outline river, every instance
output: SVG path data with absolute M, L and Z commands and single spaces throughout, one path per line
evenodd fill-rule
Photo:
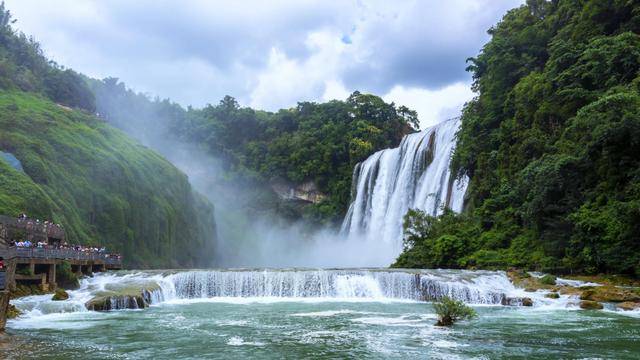
M 503 272 L 439 270 L 412 271 L 379 269 L 353 269 L 319 270 L 315 269 L 253 270 L 225 270 L 122 272 L 99 274 L 83 280 L 80 289 L 70 292 L 70 300 L 54 302 L 49 295 L 27 297 L 11 301 L 24 312 L 22 316 L 8 322 L 6 335 L 0 339 L 0 349 L 8 359 L 147 359 L 257 358 L 274 359 L 325 358 L 422 359 L 566 358 L 577 359 L 598 358 L 637 359 L 640 355 L 640 312 L 618 312 L 611 306 L 602 311 L 578 310 L 576 298 L 564 296 L 557 300 L 544 298 L 544 292 L 528 293 L 513 287 Z M 86 310 L 83 304 L 100 292 L 150 285 L 154 288 L 149 308 L 98 312 Z M 479 315 L 475 320 L 461 322 L 450 328 L 435 327 L 436 316 L 430 302 L 423 299 L 447 295 L 464 300 L 475 308 Z M 533 297 L 534 307 L 506 306 L 499 304 L 504 296 L 525 296 Z

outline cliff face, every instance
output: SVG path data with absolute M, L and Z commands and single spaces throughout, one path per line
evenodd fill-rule
M 326 195 L 319 191 L 317 185 L 312 181 L 308 181 L 301 184 L 295 184 L 283 181 L 276 181 L 271 184 L 272 190 L 283 200 L 298 201 L 316 204 L 319 203 L 326 198 Z
M 41 219 L 50 219 L 65 226 L 68 242 L 101 245 L 124 255 L 125 264 L 130 267 L 186 267 L 210 265 L 216 236 L 212 205 L 193 191 L 185 175 L 158 154 L 144 147 L 104 122 L 82 112 L 61 107 L 39 96 L 20 92 L 2 92 L 0 98 L 0 151 L 12 154 L 20 162 L 23 172 L 6 162 L 5 157 L 0 158 L 0 214 L 14 216 L 22 212 Z

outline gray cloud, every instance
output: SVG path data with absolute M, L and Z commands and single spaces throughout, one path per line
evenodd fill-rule
M 411 87 L 434 90 L 462 81 L 467 83 L 470 77 L 464 72 L 466 58 L 475 55 L 487 39 L 486 30 L 498 21 L 505 11 L 520 4 L 523 0 L 505 0 L 397 1 L 274 1 L 214 2 L 201 0 L 169 1 L 138 0 L 83 1 L 61 0 L 54 2 L 31 0 L 7 0 L 7 6 L 19 20 L 17 27 L 41 41 L 46 52 L 59 62 L 95 77 L 117 76 L 136 89 L 197 106 L 220 99 L 227 94 L 235 96 L 245 103 L 272 109 L 294 105 L 297 100 L 320 100 L 325 92 L 328 80 L 340 83 L 347 92 L 359 90 L 385 94 L 395 86 Z M 276 94 L 273 99 L 267 99 L 270 93 Z

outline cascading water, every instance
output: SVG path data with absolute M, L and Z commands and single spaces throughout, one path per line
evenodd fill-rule
M 468 182 L 467 178 L 457 179 L 452 176 L 450 170 L 451 157 L 455 146 L 455 135 L 461 121 L 457 118 L 448 120 L 420 132 L 408 135 L 402 141 L 398 148 L 388 149 L 377 152 L 355 167 L 352 184 L 352 201 L 342 226 L 342 232 L 352 238 L 364 238 L 368 240 L 383 241 L 390 245 L 394 257 L 398 255 L 402 248 L 402 219 L 409 208 L 420 209 L 434 216 L 442 213 L 444 206 L 460 213 L 463 206 L 463 199 Z
M 500 304 L 504 297 L 515 290 L 504 274 L 496 272 L 476 272 L 436 270 L 414 272 L 373 270 L 295 270 L 287 271 L 265 270 L 261 271 L 248 270 L 244 271 L 193 271 L 174 274 L 167 277 L 169 288 L 162 287 L 166 298 L 190 299 L 197 298 L 295 298 L 353 299 L 376 300 L 433 300 L 446 296 L 477 304 Z
M 51 301 L 51 295 L 35 296 L 17 299 L 13 303 L 29 316 L 42 316 L 47 314 L 81 312 L 89 311 L 84 306 L 94 298 L 109 295 L 109 305 L 105 310 L 140 309 L 148 304 L 155 305 L 173 301 L 216 298 L 222 301 L 270 300 L 283 301 L 297 301 L 307 299 L 318 301 L 381 301 L 410 300 L 414 301 L 435 300 L 447 296 L 474 304 L 500 304 L 504 298 L 518 293 L 504 273 L 484 271 L 440 270 L 418 270 L 414 271 L 379 269 L 289 270 L 268 270 L 204 270 L 169 273 L 152 273 L 101 274 L 82 280 L 80 289 L 69 291 L 70 299 L 66 301 Z M 142 294 L 143 304 L 139 297 L 118 294 L 123 292 L 131 294 L 133 289 Z

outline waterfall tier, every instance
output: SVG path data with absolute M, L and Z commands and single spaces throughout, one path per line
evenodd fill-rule
M 455 135 L 460 125 L 460 119 L 451 119 L 420 132 L 408 135 L 404 138 L 398 148 L 386 149 L 375 153 L 354 168 L 352 186 L 352 201 L 342 226 L 342 232 L 353 238 L 364 238 L 368 240 L 382 241 L 391 245 L 396 257 L 402 249 L 402 223 L 403 217 L 409 209 L 420 209 L 433 216 L 441 214 L 445 206 L 460 213 L 463 206 L 463 199 L 469 179 L 456 179 L 451 175 L 450 164 L 456 140 Z
M 434 270 L 413 272 L 382 270 L 263 270 L 211 271 L 182 272 L 170 275 L 161 282 L 162 294 L 161 299 L 248 298 L 313 298 L 379 300 L 436 300 L 446 296 L 476 304 L 500 304 L 508 293 L 512 292 L 514 288 L 505 275 L 499 272 L 477 272 Z

